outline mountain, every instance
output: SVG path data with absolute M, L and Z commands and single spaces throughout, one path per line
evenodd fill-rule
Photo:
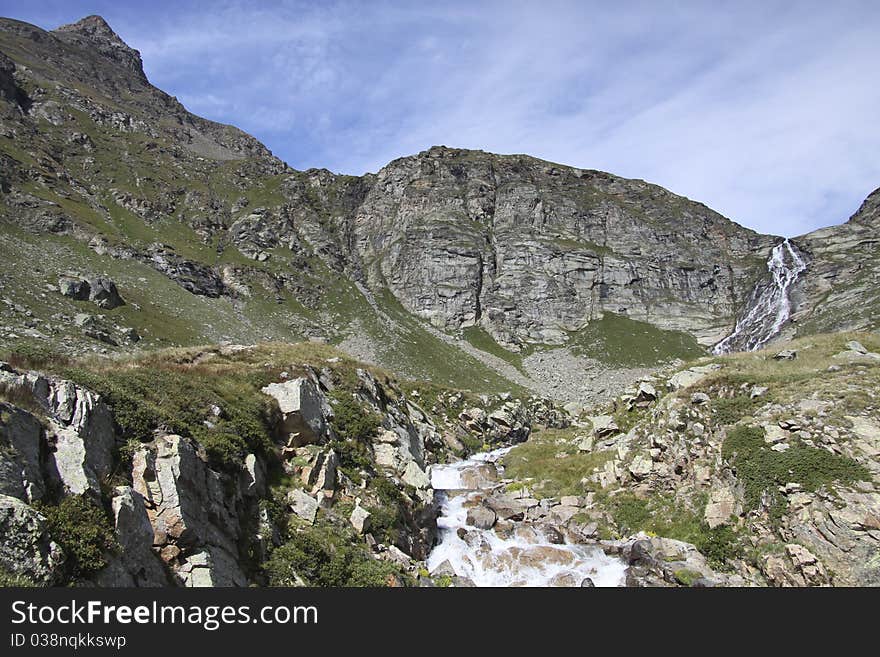
M 149 84 L 138 52 L 126 45 L 100 17 L 92 16 L 50 32 L 15 20 L 0 19 L 0 168 L 4 317 L 0 344 L 64 345 L 66 353 L 101 353 L 189 344 L 309 339 L 328 341 L 361 358 L 409 375 L 469 389 L 525 389 L 564 400 L 587 401 L 604 395 L 659 363 L 699 355 L 730 332 L 758 285 L 771 285 L 765 262 L 780 238 L 756 234 L 702 205 L 645 182 L 546 162 L 523 155 L 502 155 L 440 147 L 391 162 L 377 173 L 354 178 L 322 170 L 295 171 L 247 133 L 191 115 L 177 100 Z M 837 320 L 837 296 L 822 300 L 839 281 L 865 278 L 834 264 L 854 238 L 840 226 L 841 236 L 829 242 L 820 232 L 800 239 L 815 264 L 794 293 L 798 332 L 826 329 Z M 124 305 L 95 307 L 77 281 L 111 281 Z M 874 293 L 867 281 L 848 285 L 840 304 Z M 854 219 L 850 232 L 870 232 Z
M 876 328 L 880 310 L 880 188 L 869 195 L 856 213 L 844 224 L 818 230 L 798 238 L 797 242 L 811 257 L 810 267 L 794 290 L 794 314 L 797 335 L 807 335 L 819 332 Z
M 148 82 L 139 56 L 97 15 L 51 31 L 0 18 L 0 530 L 0 585 L 217 586 L 542 584 L 570 586 L 877 585 L 880 494 L 877 464 L 880 424 L 875 402 L 880 361 L 877 315 L 879 189 L 848 222 L 791 240 L 757 234 L 692 201 L 645 182 L 538 160 L 437 146 L 360 177 L 292 169 L 250 135 L 195 116 Z

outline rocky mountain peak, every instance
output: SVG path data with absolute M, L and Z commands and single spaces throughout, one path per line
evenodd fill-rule
M 876 226 L 880 225 L 880 187 L 869 195 L 862 204 L 857 212 L 851 217 L 850 221 L 861 224 Z
M 56 29 L 55 32 L 70 32 L 77 33 L 90 38 L 103 39 L 111 39 L 125 45 L 121 39 L 112 29 L 103 17 L 96 15 L 90 15 L 74 23 L 63 25 Z
M 58 27 L 53 33 L 59 38 L 76 42 L 80 46 L 90 46 L 102 55 L 130 69 L 146 80 L 139 51 L 128 46 L 110 26 L 103 17 L 96 15 L 90 15 L 76 22 Z

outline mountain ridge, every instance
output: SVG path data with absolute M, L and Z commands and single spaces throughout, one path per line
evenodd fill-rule
M 572 373 L 584 367 L 583 356 L 604 358 L 610 331 L 647 336 L 626 362 L 604 362 L 614 370 L 698 354 L 730 333 L 756 285 L 767 284 L 766 258 L 781 238 L 756 233 L 696 202 L 647 182 L 549 162 L 526 155 L 503 155 L 439 146 L 393 160 L 373 175 L 347 176 L 324 169 L 293 170 L 250 134 L 195 116 L 145 78 L 138 52 L 126 45 L 101 17 L 91 16 L 51 32 L 12 19 L 0 19 L 0 50 L 9 60 L 0 71 L 3 214 L 9 263 L 48 248 L 57 264 L 39 272 L 6 271 L 5 276 L 20 288 L 48 290 L 40 300 L 7 297 L 8 307 L 23 307 L 0 333 L 0 342 L 70 340 L 73 349 L 117 351 L 135 347 L 121 336 L 134 331 L 142 338 L 136 348 L 233 340 L 318 338 L 350 347 L 357 356 L 423 377 L 444 358 L 481 373 L 474 382 L 452 374 L 447 383 L 482 385 L 499 375 L 492 353 L 526 371 L 541 351 L 562 358 Z M 790 336 L 813 324 L 825 331 L 840 323 L 839 313 L 822 311 L 827 288 L 848 284 L 853 274 L 833 263 L 821 236 L 797 238 L 815 264 L 792 289 L 794 320 L 782 332 Z M 58 297 L 57 279 L 70 273 L 115 278 L 123 295 L 139 302 L 96 316 L 101 329 L 79 330 L 76 314 L 91 314 L 82 302 Z M 566 388 L 567 399 L 580 395 L 572 379 L 549 384 Z M 868 328 L 874 324 L 867 315 L 845 328 Z M 539 368 L 531 379 L 557 375 Z

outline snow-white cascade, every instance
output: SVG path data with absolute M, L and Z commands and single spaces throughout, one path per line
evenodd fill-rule
M 790 316 L 791 310 L 789 291 L 791 287 L 808 265 L 796 247 L 786 239 L 772 249 L 767 265 L 772 281 L 759 283 L 753 291 L 745 311 L 737 322 L 733 332 L 713 348 L 713 353 L 722 354 L 737 351 L 753 351 L 762 347 L 772 338 L 777 335 Z
M 530 586 L 579 586 L 588 577 L 595 586 L 620 586 L 624 584 L 626 566 L 621 560 L 608 556 L 598 547 L 582 545 L 552 543 L 540 528 L 529 523 L 518 523 L 514 532 L 500 536 L 494 529 L 482 530 L 467 524 L 467 508 L 488 493 L 486 489 L 464 490 L 463 473 L 487 462 L 495 462 L 510 448 L 506 448 L 476 455 L 448 466 L 432 466 L 432 487 L 444 495 L 438 526 L 441 531 L 440 542 L 429 555 L 427 566 L 431 572 L 447 560 L 457 575 L 468 578 L 480 587 Z

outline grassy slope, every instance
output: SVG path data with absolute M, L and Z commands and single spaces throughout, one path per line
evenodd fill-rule
M 689 359 L 705 355 L 705 349 L 700 346 L 692 336 L 683 332 L 660 329 L 650 324 L 612 313 L 606 311 L 601 319 L 590 322 L 585 328 L 570 334 L 569 341 L 575 352 L 611 365 L 628 367 L 652 365 L 680 358 Z

